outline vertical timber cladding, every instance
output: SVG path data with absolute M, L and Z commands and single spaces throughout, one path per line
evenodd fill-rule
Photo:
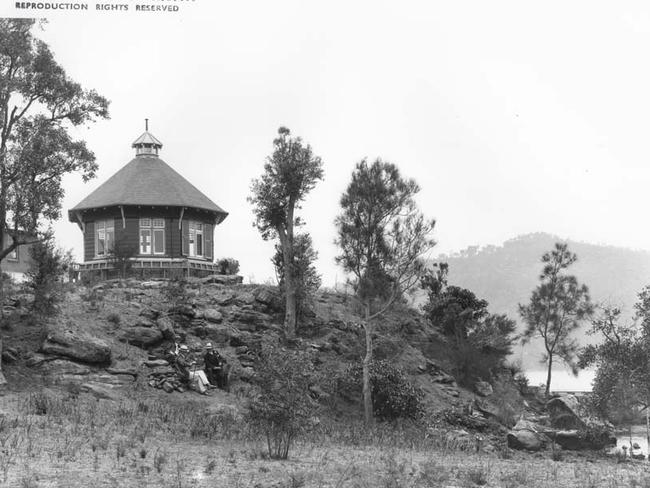
M 135 157 L 68 212 L 69 221 L 77 225 L 81 219 L 85 225 L 84 236 L 84 262 L 90 262 L 107 258 L 103 252 L 101 257 L 96 255 L 96 241 L 97 223 L 109 218 L 113 220 L 114 240 L 140 258 L 179 258 L 185 256 L 201 261 L 213 262 L 214 256 L 214 226 L 224 220 L 228 214 L 157 156 L 163 144 L 151 134 L 145 123 L 145 131 L 131 146 L 136 149 Z M 141 231 L 140 223 L 141 218 L 154 219 L 164 219 L 164 249 L 161 249 L 161 224 L 152 220 L 149 233 Z M 202 224 L 202 228 L 196 228 L 194 246 L 189 243 L 191 221 Z M 202 230 L 203 246 L 198 247 L 198 235 Z M 141 238 L 147 245 L 141 246 Z M 141 250 L 150 251 L 140 255 Z M 192 250 L 193 256 L 188 256 Z
M 182 256 L 188 257 L 190 252 L 189 241 L 190 230 L 189 227 L 189 222 L 192 221 L 203 224 L 204 248 L 203 259 L 212 262 L 214 255 L 214 219 L 209 213 L 194 209 L 186 209 L 183 215 L 181 227 L 181 244 Z
M 214 220 L 208 213 L 195 210 L 189 210 L 184 213 L 180 230 L 179 225 L 180 210 L 176 208 L 152 207 L 124 207 L 124 221 L 120 211 L 115 209 L 98 210 L 84 215 L 84 222 L 86 227 L 84 237 L 84 261 L 90 261 L 98 259 L 96 255 L 96 247 L 95 222 L 105 220 L 114 220 L 115 241 L 136 250 L 136 256 L 147 257 L 158 257 L 179 258 L 189 255 L 189 221 L 195 221 L 203 224 L 204 246 L 204 254 L 202 258 L 196 258 L 212 261 L 214 254 Z M 140 254 L 140 218 L 163 218 L 165 222 L 165 253 L 161 255 L 148 254 L 146 255 Z
M 175 208 L 155 207 L 125 207 L 126 227 L 125 238 L 130 246 L 134 246 L 137 250 L 136 255 L 144 257 L 169 257 L 167 258 L 179 257 L 178 236 L 178 224 L 174 217 L 177 211 Z M 149 218 L 147 219 L 162 218 L 165 222 L 164 228 L 165 236 L 164 240 L 165 244 L 164 254 L 140 254 L 140 218 Z M 121 230 L 122 226 L 120 216 L 120 222 L 116 224 Z
M 84 261 L 90 261 L 95 259 L 95 226 L 94 221 L 85 221 L 84 246 Z

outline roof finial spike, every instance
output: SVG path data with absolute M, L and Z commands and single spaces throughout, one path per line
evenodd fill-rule
M 148 131 L 148 118 L 145 118 L 145 130 Z

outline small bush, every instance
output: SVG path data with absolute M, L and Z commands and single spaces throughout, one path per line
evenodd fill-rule
M 32 261 L 30 269 L 27 273 L 27 286 L 33 291 L 34 297 L 32 304 L 32 311 L 38 316 L 50 316 L 58 313 L 58 306 L 64 296 L 63 278 L 68 271 L 72 262 L 71 253 L 65 253 L 49 241 L 35 243 L 29 248 Z
M 185 303 L 189 300 L 188 284 L 185 277 L 179 277 L 168 281 L 165 287 L 162 288 L 162 297 L 168 305 L 171 310 Z
M 121 278 L 126 278 L 129 274 L 132 268 L 133 262 L 132 258 L 138 255 L 138 245 L 128 241 L 123 233 L 115 240 L 114 248 L 110 253 L 108 258 L 113 264 L 113 265 L 118 272 Z
M 121 316 L 116 313 L 112 313 L 107 316 L 107 320 L 110 324 L 111 323 L 116 326 L 119 326 L 121 322 Z
M 162 453 L 159 448 L 154 456 L 154 461 L 153 459 L 154 466 L 157 472 L 161 473 L 164 467 L 167 462 L 167 456 L 166 452 L 162 451 Z
M 490 472 L 490 466 L 487 464 L 479 464 L 479 465 L 469 468 L 465 473 L 467 481 L 474 485 L 478 486 L 482 486 L 487 485 Z
M 218 260 L 216 264 L 218 268 L 218 273 L 224 275 L 236 275 L 239 271 L 240 267 L 239 263 L 236 259 L 232 258 L 223 258 Z
M 401 369 L 395 366 L 388 361 L 382 360 L 372 362 L 370 370 L 370 379 L 372 392 L 373 410 L 376 417 L 381 420 L 391 420 L 399 418 L 419 418 L 422 412 L 422 401 L 423 395 L 422 391 L 411 383 Z M 351 391 L 361 391 L 362 385 L 362 367 L 359 363 L 346 368 L 339 381 L 339 391 L 350 396 Z
M 275 459 L 286 459 L 291 446 L 296 437 L 311 429 L 314 404 L 310 401 L 309 388 L 314 374 L 311 356 L 302 352 L 285 350 L 275 345 L 265 345 L 258 359 L 258 374 L 256 381 L 261 390 L 261 395 L 251 404 L 247 419 L 254 431 L 266 437 L 269 456 Z

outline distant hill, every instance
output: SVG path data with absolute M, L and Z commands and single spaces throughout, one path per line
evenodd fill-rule
M 451 255 L 440 255 L 436 261 L 449 263 L 449 283 L 470 289 L 479 297 L 488 300 L 492 313 L 504 313 L 518 321 L 520 328 L 524 328 L 518 313 L 518 304 L 527 302 L 533 289 L 537 286 L 542 267 L 541 255 L 552 249 L 557 241 L 567 242 L 571 251 L 577 254 L 579 260 L 569 269 L 580 281 L 588 286 L 595 302 L 615 305 L 621 307 L 625 318 L 630 319 L 633 315 L 637 295 L 643 287 L 650 284 L 650 252 L 611 246 L 598 245 L 561 239 L 545 232 L 520 236 L 507 241 L 501 246 L 471 247 Z M 527 370 L 540 369 L 541 344 L 532 344 L 523 351 L 519 349 L 515 356 Z M 575 336 L 582 342 L 594 341 L 583 330 Z

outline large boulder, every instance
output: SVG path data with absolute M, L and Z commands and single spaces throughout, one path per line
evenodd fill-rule
M 97 364 L 102 364 L 109 363 L 111 359 L 111 349 L 104 341 L 87 335 L 66 330 L 67 331 L 58 331 L 49 333 L 41 347 L 42 352 L 48 354 L 65 356 L 83 362 Z
M 87 365 L 77 363 L 72 361 L 61 359 L 56 359 L 49 362 L 41 367 L 45 373 L 51 376 L 70 375 L 88 375 L 91 370 Z
M 212 309 L 207 309 L 203 311 L 203 318 L 207 321 L 213 323 L 221 323 L 223 320 L 223 315 L 218 310 Z
M 543 436 L 535 432 L 528 430 L 512 430 L 507 435 L 507 443 L 508 447 L 519 450 L 538 451 L 545 447 L 545 440 Z
M 240 309 L 233 312 L 232 317 L 233 322 L 237 323 L 238 328 L 242 330 L 249 330 L 253 331 L 259 328 L 267 326 L 270 321 L 271 317 L 266 314 L 252 310 Z
M 255 300 L 259 303 L 265 306 L 268 310 L 273 311 L 280 311 L 283 306 L 280 293 L 276 289 L 269 287 L 259 287 L 255 292 Z
M 569 429 L 586 430 L 588 419 L 582 408 L 578 399 L 575 395 L 562 395 L 551 398 L 546 405 L 550 418 L 551 427 L 562 429 Z
M 214 274 L 201 279 L 201 283 L 206 284 L 211 284 L 232 285 L 241 284 L 243 281 L 243 277 L 238 275 L 220 275 Z
M 206 338 L 216 343 L 225 343 L 229 342 L 231 338 L 237 334 L 229 327 L 221 324 L 207 323 L 203 328 L 204 333 Z
M 171 318 L 166 316 L 162 316 L 156 320 L 156 324 L 158 329 L 161 333 L 164 338 L 169 340 L 173 340 L 175 335 L 174 327 L 174 323 Z
M 565 449 L 572 450 L 600 450 L 606 447 L 616 445 L 616 437 L 605 429 L 595 428 L 590 428 L 582 431 L 577 429 L 565 430 L 560 430 L 554 433 L 552 437 L 556 443 Z
M 548 441 L 547 433 L 548 429 L 541 425 L 528 420 L 520 419 L 507 435 L 507 443 L 509 447 L 520 450 L 538 451 L 544 448 Z
M 125 330 L 122 335 L 122 340 L 130 344 L 142 347 L 149 347 L 157 344 L 163 340 L 163 333 L 157 328 L 153 328 L 137 326 Z

